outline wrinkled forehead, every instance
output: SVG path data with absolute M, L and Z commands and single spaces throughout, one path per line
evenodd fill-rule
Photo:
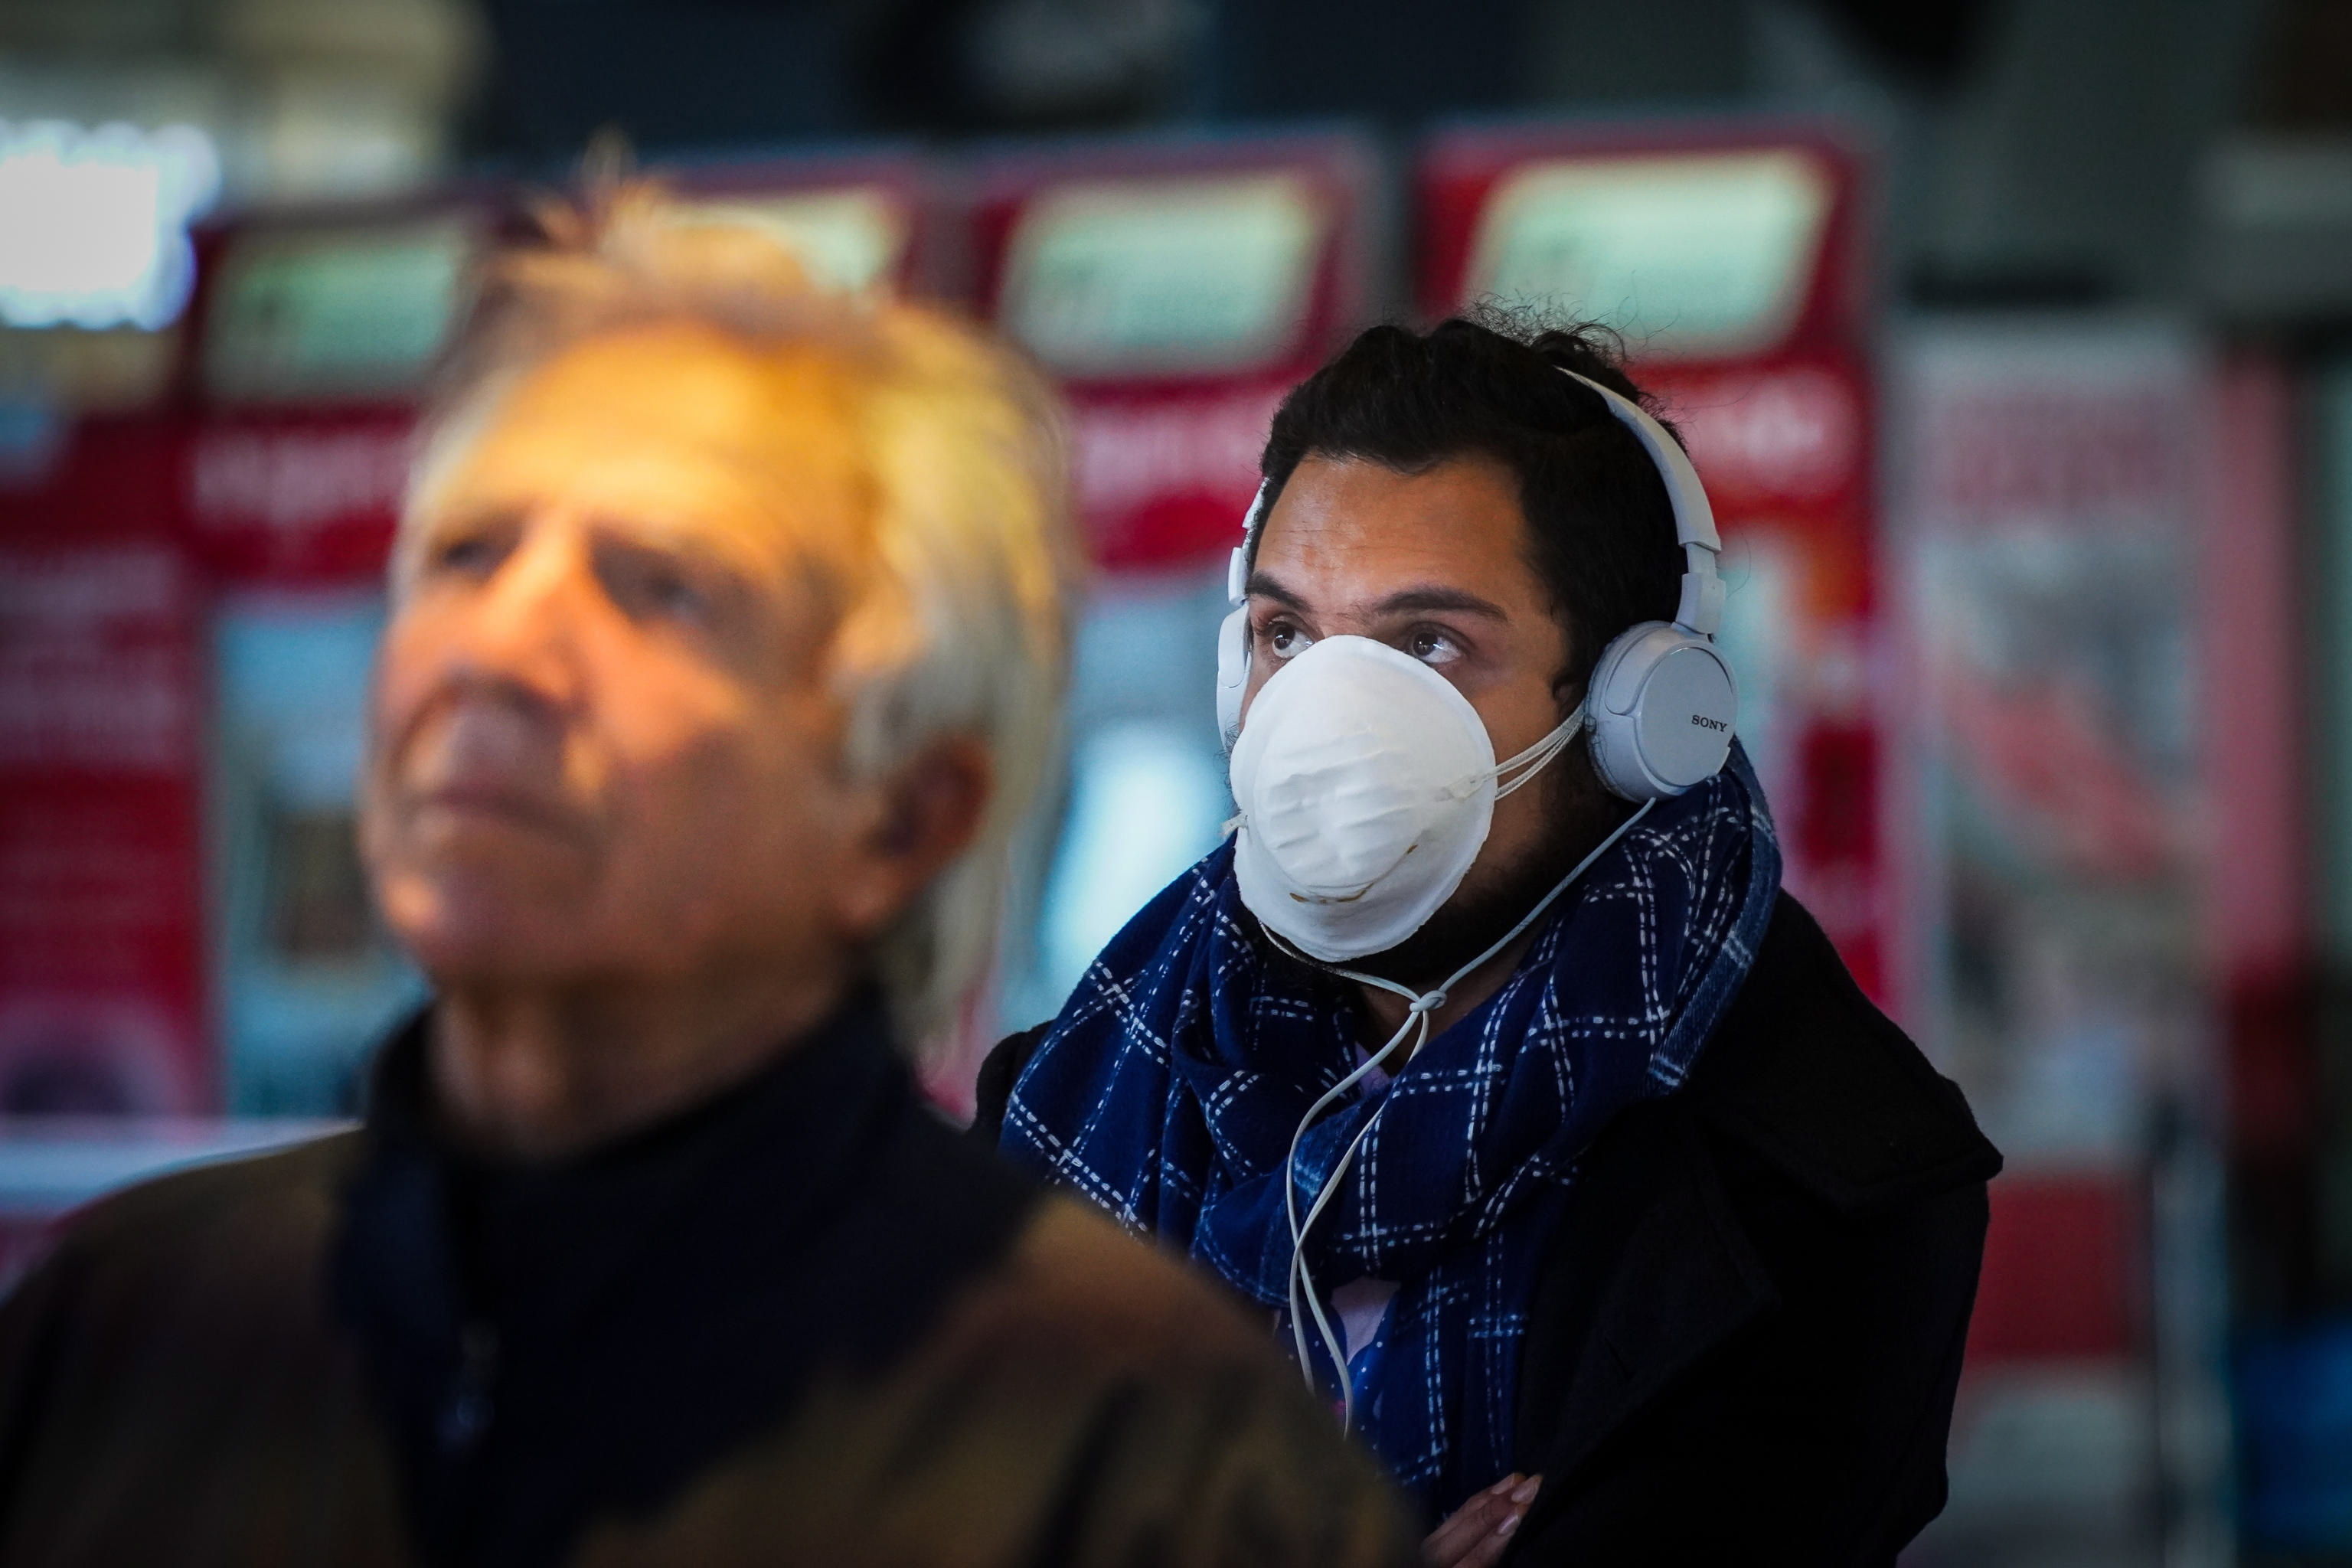
M 873 489 L 859 432 L 853 370 L 819 347 L 751 350 L 706 327 L 658 324 L 589 337 L 482 391 L 442 426 L 419 466 L 404 531 L 404 552 L 440 526 L 561 507 L 603 524 L 699 535 L 733 552 L 859 578 L 872 552 Z

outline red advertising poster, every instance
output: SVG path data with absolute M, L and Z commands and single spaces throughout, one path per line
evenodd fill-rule
M 1623 333 L 1635 378 L 1659 396 L 1688 443 L 1722 527 L 1729 595 L 1723 635 L 1741 685 L 1740 733 L 1773 802 L 1786 855 L 1788 885 L 1817 915 L 1867 991 L 1902 1008 L 1894 936 L 1901 920 L 1885 812 L 1884 653 L 1876 610 L 1874 413 L 1859 259 L 1864 178 L 1854 154 L 1818 128 L 1678 122 L 1669 125 L 1478 128 L 1437 135 L 1418 167 L 1417 294 L 1429 319 L 1486 303 L 1559 321 L 1598 321 Z
M 191 542 L 215 578 L 225 587 L 375 585 L 384 568 L 404 489 L 416 421 L 408 409 L 383 407 L 321 411 L 277 409 L 205 414 L 195 422 L 180 477 L 180 501 L 189 521 Z
M 37 484 L 0 491 L 0 1114 L 194 1114 L 215 1108 L 216 1078 L 207 1044 L 201 865 L 201 674 L 198 586 L 176 532 L 171 479 L 184 432 L 168 420 L 88 421 L 73 430 Z
M 1370 306 L 1371 154 L 1358 140 L 1336 135 L 1092 147 L 1001 157 L 979 170 L 971 226 L 982 310 L 1061 380 L 1073 406 L 1075 479 L 1094 557 L 1110 570 L 1165 568 L 1217 560 L 1236 542 L 1270 417 L 1280 398 L 1362 323 Z

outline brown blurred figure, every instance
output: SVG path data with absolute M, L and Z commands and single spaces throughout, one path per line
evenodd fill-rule
M 978 334 L 915 307 L 816 293 L 775 243 L 624 184 L 551 221 L 551 244 L 508 257 L 429 428 L 394 563 L 394 611 L 377 674 L 362 837 L 376 897 L 437 998 L 382 1055 L 364 1129 L 280 1154 L 168 1178 L 98 1205 L 0 1313 L 0 1559 L 16 1568 L 84 1563 L 1370 1563 L 1411 1561 L 1387 1494 L 1250 1326 L 1204 1287 L 1068 1198 L 1043 1196 L 927 1112 L 892 1042 L 934 1037 L 990 941 L 1008 838 L 1049 752 L 1065 659 L 1070 560 L 1051 405 L 1025 371 Z

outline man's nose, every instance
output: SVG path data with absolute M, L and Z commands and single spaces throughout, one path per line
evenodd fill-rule
M 517 687 L 557 706 L 568 706 L 580 692 L 582 638 L 596 608 L 596 588 L 584 544 L 575 528 L 552 521 L 530 525 L 472 604 L 462 636 L 461 658 L 471 673 Z

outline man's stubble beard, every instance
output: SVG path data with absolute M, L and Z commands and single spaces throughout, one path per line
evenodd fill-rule
M 1474 887 L 1466 884 L 1421 928 L 1396 946 L 1351 963 L 1349 967 L 1421 990 L 1450 982 L 1457 971 L 1502 938 L 1633 809 L 1606 791 L 1592 765 L 1581 736 L 1528 786 L 1540 792 L 1544 832 L 1525 859 Z

